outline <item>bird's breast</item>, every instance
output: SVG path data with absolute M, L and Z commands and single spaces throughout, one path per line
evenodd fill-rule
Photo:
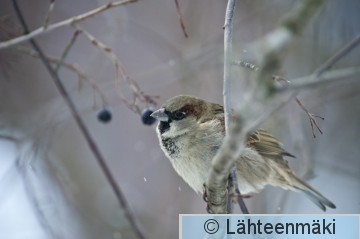
M 181 153 L 180 151 L 180 147 L 178 146 L 176 138 L 162 138 L 161 141 L 161 145 L 163 149 L 167 154 L 168 156 L 172 157 L 176 157 Z
M 212 145 L 201 141 L 193 142 L 186 136 L 179 136 L 175 138 L 161 138 L 161 147 L 170 161 L 173 167 L 178 174 L 197 192 L 202 192 L 203 188 L 203 184 L 205 183 L 209 170 L 211 166 L 211 161 L 216 152 L 212 147 Z

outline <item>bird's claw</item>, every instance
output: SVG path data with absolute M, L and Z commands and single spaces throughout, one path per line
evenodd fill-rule
M 203 199 L 207 204 L 206 209 L 207 213 L 211 214 L 215 214 L 214 213 L 211 208 L 207 197 L 207 187 L 205 183 L 203 185 Z
M 207 192 L 206 188 L 207 189 L 205 182 L 203 185 L 203 200 L 207 203 L 208 203 Z
M 214 213 L 210 207 L 209 203 L 208 205 L 207 203 L 206 210 L 208 214 L 213 214 L 214 214 Z

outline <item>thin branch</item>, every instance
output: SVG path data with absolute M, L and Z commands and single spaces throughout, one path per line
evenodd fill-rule
M 62 65 L 70 50 L 74 44 L 76 40 L 78 35 L 79 35 L 80 31 L 75 31 L 75 32 L 72 37 L 70 41 L 66 46 L 61 56 L 60 60 L 55 69 L 55 70 L 58 74 L 60 68 Z
M 315 115 L 308 110 L 296 95 L 295 97 L 294 97 L 297 103 L 300 107 L 307 115 L 309 119 L 310 124 L 312 131 L 313 137 L 316 138 L 314 127 L 315 126 L 320 133 L 323 134 L 323 133 L 317 123 L 316 117 L 317 118 L 324 120 L 324 118 L 320 116 Z M 277 76 L 273 76 L 273 78 L 275 81 L 282 82 L 286 85 L 291 84 L 291 81 L 285 79 L 285 78 L 275 75 Z
M 282 81 L 286 83 L 279 86 L 280 85 L 274 85 L 275 89 L 280 91 L 289 90 L 297 90 L 315 87 L 319 85 L 334 82 L 341 80 L 356 80 L 352 77 L 360 75 L 360 68 L 345 68 L 331 71 L 323 72 L 321 70 L 321 77 L 315 72 L 311 75 L 289 81 L 279 76 L 275 75 L 274 74 L 272 78 L 277 81 Z M 297 96 L 295 99 L 298 104 L 307 115 L 309 119 L 312 130 L 313 137 L 315 138 L 316 136 L 314 132 L 314 125 L 320 133 L 323 134 L 317 123 L 316 118 L 324 120 L 324 118 L 320 116 L 315 115 L 308 110 L 301 102 Z M 251 64 L 251 67 L 249 68 L 249 64 L 240 63 L 243 61 L 238 61 L 234 63 L 234 64 L 243 66 L 247 68 L 252 69 L 255 71 L 261 69 L 255 65 Z M 337 52 L 334 56 L 338 55 Z
M 233 199 L 232 195 L 234 194 L 233 192 L 235 191 L 234 186 L 235 179 L 234 181 L 234 177 L 233 179 L 234 172 L 236 176 L 236 172 L 234 166 L 233 168 L 230 174 L 229 174 L 227 186 L 227 202 L 226 207 L 227 205 L 226 212 L 229 214 L 233 213 L 233 207 L 234 209 L 233 203 Z M 213 213 L 210 208 L 209 203 L 210 202 L 206 201 L 207 202 L 207 206 L 208 212 L 209 214 L 213 214 Z M 206 188 L 205 189 L 206 191 Z
M 186 31 L 185 24 L 184 24 L 180 9 L 180 8 L 178 0 L 175 0 L 176 9 L 178 18 L 181 26 L 181 28 L 184 34 L 185 38 L 188 38 L 188 35 Z
M 263 94 L 263 96 L 267 97 L 267 94 L 273 94 L 273 85 L 270 76 L 274 75 L 275 71 L 279 68 L 280 64 L 280 53 L 288 46 L 295 36 L 299 35 L 303 30 L 306 25 L 313 15 L 319 8 L 322 4 L 324 0 L 306 0 L 300 2 L 283 20 L 280 26 L 272 32 L 256 43 L 256 47 L 255 48 L 264 52 L 258 52 L 262 57 L 260 66 L 260 70 L 257 78 L 257 82 L 261 85 L 264 80 L 267 87 L 259 87 L 269 92 Z
M 342 80 L 352 80 L 354 76 L 359 75 L 360 73 L 360 69 L 354 68 L 348 68 L 325 72 L 320 69 L 329 69 L 331 65 L 336 63 L 336 61 L 329 61 L 332 59 L 340 59 L 340 55 L 345 56 L 342 52 L 345 50 L 340 50 L 339 52 L 335 53 L 335 55 L 328 60 L 329 63 L 323 65 L 311 75 L 290 81 L 280 76 L 276 75 L 272 76 L 273 80 L 286 83 L 279 86 L 275 86 L 275 89 L 282 91 L 287 89 L 290 90 L 296 90 L 304 88 L 308 88 L 316 86 L 320 84 L 330 83 L 330 82 Z M 324 118 L 320 116 L 315 115 L 308 110 L 300 100 L 299 98 L 295 96 L 296 102 L 307 115 L 312 129 L 312 133 L 314 138 L 316 137 L 314 127 L 322 134 L 323 133 L 317 123 L 316 117 L 317 118 L 324 120 Z M 254 64 L 242 60 L 233 62 L 234 65 L 238 65 L 254 71 L 260 70 L 260 68 Z M 342 48 L 343 49 L 349 49 L 349 46 L 354 46 L 355 39 L 353 41 Z M 316 72 L 320 72 L 321 76 Z M 324 67 L 326 65 L 329 67 Z M 350 48 L 353 49 L 353 47 Z
M 103 43 L 98 40 L 92 35 L 87 31 L 77 26 L 73 26 L 77 29 L 78 32 L 83 33 L 84 37 L 85 35 L 91 43 L 102 51 L 113 63 L 115 67 L 115 81 L 116 91 L 120 97 L 124 104 L 125 104 L 131 109 L 136 112 L 140 112 L 140 109 L 134 104 L 125 97 L 120 88 L 120 84 L 121 80 L 120 77 L 125 81 L 126 81 L 131 84 L 133 82 L 129 82 L 129 77 L 126 72 L 125 69 L 120 61 L 112 50 L 107 46 Z M 133 86 L 132 88 L 133 90 L 137 88 Z
M 46 57 L 43 52 L 35 41 L 31 38 L 30 43 L 32 46 L 38 53 L 41 59 L 51 76 L 60 94 L 69 108 L 71 113 L 75 120 L 95 158 L 106 177 L 117 198 L 117 199 L 121 206 L 124 211 L 125 215 L 133 229 L 137 237 L 142 239 L 146 238 L 142 228 L 136 219 L 126 199 L 124 194 L 117 183 L 110 170 L 96 143 L 92 138 L 85 124 L 81 118 L 73 102 L 67 92 L 58 75 L 52 67 L 49 61 Z M 17 15 L 23 27 L 25 32 L 29 32 L 28 31 L 27 25 L 23 17 L 19 8 L 16 0 L 13 0 L 13 4 Z
M 224 30 L 224 73 L 223 80 L 224 78 L 223 87 L 224 110 L 225 112 L 225 129 L 227 133 L 231 123 L 230 118 L 231 120 L 231 88 L 232 66 L 231 62 L 232 58 L 232 48 L 233 26 L 233 17 L 235 8 L 236 0 L 229 0 L 227 6 L 225 19 Z
M 117 93 L 121 99 L 124 104 L 130 109 L 136 113 L 142 113 L 138 105 L 138 101 L 142 102 L 146 104 L 156 105 L 154 97 L 147 95 L 141 90 L 136 81 L 131 78 L 127 73 L 125 68 L 111 48 L 107 46 L 107 45 L 100 41 L 87 31 L 77 26 L 74 26 L 77 30 L 85 36 L 93 45 L 99 49 L 111 60 L 115 67 L 115 88 Z M 127 84 L 133 93 L 134 97 L 132 101 L 127 99 L 123 93 L 120 87 L 121 79 Z
M 316 117 L 317 118 L 324 120 L 324 118 L 320 116 L 315 115 L 308 110 L 296 95 L 295 97 L 294 97 L 297 103 L 301 108 L 307 115 L 309 119 L 311 128 L 312 130 L 313 137 L 316 138 L 314 127 L 315 126 L 320 133 L 323 134 L 323 133 L 317 123 Z M 257 71 L 260 70 L 260 67 L 259 67 L 254 64 L 244 61 L 241 60 L 239 61 L 234 62 L 235 65 L 238 65 L 244 67 L 253 71 Z M 274 81 L 283 82 L 285 83 L 285 85 L 291 84 L 291 81 L 287 80 L 286 79 L 282 77 L 277 75 L 273 75 L 273 77 L 272 77 Z
M 232 48 L 233 26 L 233 18 L 236 4 L 236 0 L 229 0 L 227 6 L 225 19 L 224 30 L 224 73 L 223 94 L 224 102 L 225 122 L 225 126 L 226 134 L 229 134 L 229 129 L 231 122 L 231 91 L 232 69 Z M 237 179 L 237 171 L 235 162 L 230 173 L 230 177 L 228 178 L 228 182 L 230 190 L 234 190 L 238 197 L 238 202 L 240 206 L 241 211 L 245 214 L 250 214 L 244 202 L 239 189 Z M 228 191 L 228 198 L 231 197 Z M 228 209 L 232 209 L 229 205 Z M 229 210 L 228 213 L 232 213 Z M 227 200 L 231 202 L 231 200 Z
M 43 27 L 41 27 L 31 32 L 25 33 L 27 34 L 12 39 L 7 41 L 0 42 L 0 49 L 2 49 L 21 43 L 29 40 L 40 35 L 47 33 L 59 28 L 66 26 L 71 26 L 71 25 L 84 20 L 88 18 L 92 17 L 100 13 L 109 9 L 130 3 L 138 1 L 139 0 L 124 0 L 120 1 L 110 2 L 97 8 L 87 12 L 74 17 L 49 25 L 46 29 Z
M 88 78 L 83 71 L 79 69 L 79 67 L 74 64 L 71 64 L 66 62 L 62 62 L 61 65 L 70 71 L 76 74 L 78 78 L 79 82 L 79 90 L 80 90 L 82 83 L 83 82 L 84 82 L 88 83 L 95 92 L 100 96 L 102 104 L 102 107 L 106 107 L 108 104 L 108 102 L 105 95 L 96 83 L 96 82 Z M 31 49 L 24 47 L 20 46 L 16 46 L 16 49 L 23 53 L 35 58 L 40 58 L 39 54 L 35 51 Z M 47 58 L 51 64 L 55 65 L 55 66 L 59 65 L 60 61 L 61 60 L 50 56 L 47 56 Z
M 290 12 L 288 16 L 279 27 L 259 41 L 254 44 L 253 49 L 257 49 L 258 56 L 260 56 L 261 68 L 255 75 L 255 80 L 257 84 L 256 91 L 247 98 L 245 102 L 234 110 L 234 120 L 229 131 L 226 135 L 223 143 L 212 162 L 212 167 L 207 182 L 208 189 L 213 189 L 208 191 L 207 195 L 209 200 L 214 199 L 214 204 L 211 209 L 216 213 L 225 213 L 226 207 L 226 183 L 229 173 L 235 162 L 241 155 L 245 147 L 245 141 L 249 132 L 260 122 L 270 115 L 292 97 L 294 92 L 287 93 L 286 97 L 280 94 L 281 97 L 275 97 L 277 92 L 274 87 L 272 76 L 279 68 L 281 60 L 280 55 L 289 44 L 295 36 L 301 33 L 310 19 L 323 3 L 323 0 L 306 0 L 299 2 L 299 5 Z M 225 29 L 229 26 L 225 24 Z
M 228 183 L 229 184 L 228 189 L 228 197 L 230 200 L 230 205 L 232 202 L 232 198 L 235 197 L 238 204 L 243 214 L 249 214 L 249 212 L 244 202 L 243 197 L 240 192 L 238 185 L 238 183 L 236 171 L 236 167 L 233 167 L 229 176 Z M 231 213 L 231 209 L 227 211 Z M 229 204 L 229 199 L 228 202 Z
M 45 18 L 43 26 L 45 28 L 43 29 L 47 29 L 49 21 L 54 9 L 55 4 L 55 0 L 50 0 L 49 8 Z
M 229 134 L 229 128 L 231 124 L 231 105 L 232 107 L 231 98 L 232 96 L 231 91 L 232 69 L 232 63 L 231 65 L 232 57 L 232 49 L 233 27 L 233 20 L 235 9 L 236 4 L 236 0 L 228 0 L 226 12 L 225 16 L 224 31 L 224 64 L 223 87 L 224 114 L 225 122 L 225 130 L 226 134 Z M 237 171 L 235 162 L 228 177 L 228 189 L 227 196 L 228 198 L 227 203 L 233 204 L 232 203 L 231 197 L 229 192 L 234 190 L 235 186 L 238 190 L 237 179 Z M 227 213 L 232 213 L 232 206 L 227 204 Z M 246 206 L 244 211 L 243 209 L 243 214 L 248 213 Z M 210 205 L 211 204 L 211 200 L 209 200 Z M 243 205 L 245 205 L 241 199 Z M 211 199 L 211 194 L 209 198 Z
M 214 158 L 212 162 L 212 167 L 209 173 L 207 181 L 207 196 L 209 203 L 208 205 L 213 213 L 226 213 L 227 207 L 227 196 L 226 187 L 228 180 L 228 176 L 231 169 L 232 169 L 236 159 L 234 156 L 236 155 L 238 147 L 244 147 L 244 143 L 241 143 L 241 139 L 244 139 L 246 135 L 243 135 L 243 137 L 232 137 L 232 134 L 240 134 L 241 128 L 242 128 L 238 122 L 235 122 L 231 125 L 229 130 L 230 134 L 225 136 L 224 141 L 218 152 Z
M 298 98 L 299 97 L 295 97 L 295 99 L 298 104 L 301 108 L 308 116 L 312 131 L 313 137 L 316 138 L 316 136 L 314 130 L 314 125 L 320 133 L 323 134 L 323 133 L 317 123 L 316 118 L 318 118 L 324 120 L 324 118 L 320 116 L 315 115 L 309 112 L 307 109 Z
M 342 48 L 324 63 L 319 67 L 315 70 L 314 74 L 318 76 L 318 77 L 328 70 L 335 64 L 349 53 L 359 44 L 360 44 L 360 33 L 359 35 L 355 37 L 355 38 Z
M 349 68 L 345 68 L 336 70 L 328 71 L 324 73 L 319 77 L 318 76 L 314 74 L 292 80 L 291 84 L 280 86 L 275 86 L 276 90 L 282 91 L 289 90 L 300 90 L 312 88 L 317 87 L 321 85 L 342 80 L 358 80 L 353 78 L 360 75 L 360 68 L 351 67 Z

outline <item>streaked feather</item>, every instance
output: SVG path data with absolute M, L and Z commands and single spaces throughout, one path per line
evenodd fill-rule
M 264 130 L 260 129 L 258 129 L 253 133 L 249 136 L 247 144 L 248 147 L 252 148 L 258 152 L 258 153 L 264 157 L 273 159 L 282 160 L 283 160 L 283 156 L 287 156 L 295 158 L 295 156 L 284 150 L 281 145 L 280 141 L 279 141 L 274 137 Z

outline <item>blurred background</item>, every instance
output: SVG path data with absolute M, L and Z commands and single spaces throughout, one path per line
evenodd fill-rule
M 29 55 L 30 44 L 24 43 L 0 51 L 0 239 L 89 238 L 136 238 L 102 172 L 41 61 Z M 94 81 L 98 91 L 84 81 L 79 89 L 78 75 L 62 66 L 59 74 L 77 108 L 104 156 L 108 165 L 149 238 L 178 238 L 178 215 L 188 213 L 207 213 L 201 195 L 196 195 L 175 172 L 159 148 L 154 126 L 143 125 L 140 116 L 125 105 L 115 90 L 115 67 L 111 60 L 80 33 L 65 60 L 82 71 L 90 81 Z M 108 46 L 119 58 L 127 72 L 146 94 L 160 96 L 156 100 L 159 107 L 166 99 L 179 94 L 190 94 L 218 103 L 222 103 L 223 47 L 223 28 L 226 1 L 201 1 L 179 0 L 181 12 L 189 38 L 184 37 L 176 12 L 175 1 L 152 0 L 133 3 L 108 10 L 78 24 Z M 288 160 L 296 172 L 337 205 L 337 209 L 326 211 L 330 213 L 360 213 L 360 81 L 342 81 L 302 92 L 297 96 L 310 112 L 326 118 L 317 122 L 324 134 L 315 130 L 316 138 L 313 137 L 308 117 L 293 100 L 261 125 L 284 142 L 284 148 L 298 158 Z M 289 80 L 308 75 L 338 50 L 360 33 L 360 2 L 356 0 L 328 0 L 310 22 L 304 33 L 294 42 L 286 53 L 280 75 Z M 242 0 L 237 3 L 234 25 L 235 54 L 241 59 L 247 59 L 247 46 L 274 28 L 297 1 L 282 1 Z M 303 195 L 276 188 L 267 187 L 263 192 L 245 201 L 251 213 L 324 213 Z M 56 0 L 49 24 L 78 15 L 107 3 L 107 0 Z M 35 38 L 47 55 L 58 59 L 75 32 L 72 27 L 68 26 Z M 31 30 L 42 26 L 49 7 L 49 0 L 18 0 L 19 5 Z M 0 5 L 0 40 L 5 41 L 22 33 L 10 0 L 1 0 Z M 360 46 L 338 63 L 334 68 L 360 66 Z M 105 107 L 111 109 L 113 118 L 107 125 L 99 121 L 96 114 Z M 121 83 L 121 89 L 127 98 L 132 99 L 133 95 L 127 84 Z M 139 102 L 140 111 L 150 106 Z M 106 97 L 106 103 L 101 102 L 101 93 Z M 241 89 L 237 89 L 235 94 L 242 94 Z

